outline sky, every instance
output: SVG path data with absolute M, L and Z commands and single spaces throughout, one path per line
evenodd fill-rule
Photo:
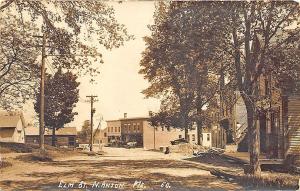
M 130 1 L 121 3 L 115 2 L 109 2 L 107 3 L 115 8 L 115 15 L 118 22 L 125 25 L 130 35 L 134 35 L 135 39 L 127 42 L 121 47 L 110 51 L 104 50 L 101 52 L 103 56 L 104 64 L 101 65 L 100 70 L 101 74 L 96 77 L 97 84 L 90 84 L 89 77 L 83 77 L 79 78 L 80 84 L 79 89 L 80 99 L 75 109 L 78 114 L 73 122 L 66 126 L 76 126 L 78 130 L 80 129 L 84 120 L 90 120 L 90 103 L 86 102 L 86 95 L 97 95 L 98 97 L 94 105 L 96 111 L 94 121 L 95 126 L 97 126 L 102 115 L 104 120 L 121 119 L 126 112 L 128 117 L 140 117 L 148 116 L 148 111 L 157 111 L 160 105 L 158 99 L 145 99 L 141 91 L 149 86 L 148 82 L 138 72 L 140 68 L 139 63 L 141 59 L 141 54 L 145 48 L 145 44 L 142 38 L 145 36 L 150 35 L 150 31 L 146 26 L 153 23 L 153 15 L 155 6 L 153 1 Z M 24 112 L 33 113 L 33 108 L 27 107 Z M 102 128 L 105 128 L 105 123 L 101 123 Z

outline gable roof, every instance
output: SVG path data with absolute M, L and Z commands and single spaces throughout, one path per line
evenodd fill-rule
M 16 128 L 18 123 L 21 119 L 20 116 L 16 115 L 11 116 L 7 115 L 3 116 L 0 116 L 0 128 Z

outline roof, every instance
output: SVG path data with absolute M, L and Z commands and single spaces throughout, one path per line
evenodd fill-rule
M 61 128 L 56 131 L 56 135 L 77 135 L 77 132 L 76 127 L 63 127 L 65 128 Z M 50 134 L 51 136 L 52 132 L 51 129 L 47 134 Z
M 122 121 L 131 120 L 147 120 L 150 118 L 148 117 L 134 117 L 130 118 L 123 118 L 119 119 Z
M 30 126 L 26 128 L 25 131 L 25 135 L 39 135 L 39 128 L 38 127 Z
M 0 128 L 16 128 L 18 123 L 21 119 L 19 115 L 14 115 L 12 116 L 6 115 L 4 116 L 0 116 Z
M 77 134 L 77 132 L 76 127 L 65 127 L 63 128 L 58 129 L 60 130 L 56 130 L 55 134 L 58 135 L 72 135 L 76 136 Z M 39 135 L 39 128 L 37 127 L 30 127 L 25 129 L 25 135 Z M 50 129 L 45 129 L 45 135 L 52 135 L 52 130 Z

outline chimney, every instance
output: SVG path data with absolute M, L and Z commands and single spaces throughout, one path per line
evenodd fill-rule
M 152 117 L 153 116 L 153 112 L 151 111 L 149 111 L 149 117 Z
M 124 113 L 124 118 L 127 118 L 127 113 Z

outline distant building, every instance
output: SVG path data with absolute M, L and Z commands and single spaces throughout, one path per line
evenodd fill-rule
M 137 142 L 137 146 L 143 147 L 143 129 L 146 124 L 144 123 L 148 121 L 148 118 L 142 117 L 131 118 L 127 118 L 127 114 L 124 114 L 124 118 L 122 119 L 120 119 L 121 125 L 121 140 L 124 142 Z
M 24 118 L 22 113 L 21 113 L 15 112 L 17 113 L 2 113 L 0 116 L 0 142 L 11 142 L 24 143 L 25 141 L 25 129 L 26 127 Z
M 94 140 L 93 138 L 94 144 L 100 144 L 107 145 L 108 143 L 108 134 L 107 132 L 108 128 L 104 128 L 106 129 L 101 129 L 95 130 L 94 135 Z
M 106 130 L 107 134 L 107 142 L 113 145 L 119 145 L 121 141 L 121 121 L 119 120 L 108 120 L 110 121 L 105 121 L 107 122 L 107 126 Z
M 162 147 L 170 146 L 172 141 L 179 139 L 184 139 L 185 134 L 184 129 L 175 128 L 169 127 L 153 127 L 149 121 L 149 117 L 138 117 L 128 118 L 126 112 L 123 118 L 116 120 L 111 120 L 107 121 L 107 130 L 108 144 L 112 145 L 125 144 L 129 142 L 137 142 L 137 147 L 142 147 L 147 150 L 152 149 L 158 150 Z M 226 142 L 226 137 L 225 130 L 219 126 L 215 126 L 210 128 L 204 128 L 202 134 L 203 146 L 210 147 L 218 147 L 223 148 Z M 197 126 L 195 123 L 188 131 L 187 141 L 192 144 L 197 144 L 198 137 L 197 136 Z
M 171 141 L 173 141 L 179 139 L 183 139 L 185 133 L 183 129 L 168 127 L 170 128 L 164 127 L 154 127 L 150 125 L 147 118 L 143 123 L 143 145 L 144 149 L 148 150 L 151 149 L 155 149 L 157 150 L 161 148 L 159 147 L 166 147 L 171 145 Z M 197 144 L 197 128 L 194 126 L 193 128 L 188 130 L 188 137 L 187 139 L 189 143 L 193 144 Z
M 76 127 L 66 127 L 56 130 L 55 135 L 56 133 L 56 146 L 61 147 L 72 147 L 70 148 L 76 147 L 76 143 L 77 135 Z M 35 127 L 30 127 L 26 129 L 25 134 L 26 132 L 26 137 L 25 142 L 31 144 L 38 144 L 39 142 L 39 128 Z M 45 135 L 44 133 L 45 140 L 45 144 L 50 145 L 52 144 L 52 130 L 50 129 L 45 129 Z

